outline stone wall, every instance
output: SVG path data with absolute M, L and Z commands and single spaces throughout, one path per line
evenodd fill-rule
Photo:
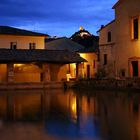
M 0 86 L 0 90 L 11 90 L 12 88 L 12 90 L 27 89 L 57 89 L 64 88 L 64 86 L 63 82 L 48 82 L 42 83 L 44 82 L 40 83 L 42 82 L 36 83 L 38 82 L 34 83 L 30 83 L 32 82 L 28 83 L 1 83 Z
M 139 90 L 140 88 L 140 80 L 139 78 L 137 79 L 120 79 L 122 80 L 118 79 L 120 80 L 112 79 L 101 79 L 85 80 L 78 81 L 76 82 L 74 87 L 77 88 L 95 89 L 120 89 L 124 90 L 126 89 Z
M 0 90 L 4 90 L 19 89 L 57 89 L 61 88 L 65 90 L 69 88 L 84 89 L 88 90 L 89 89 L 104 89 L 108 90 L 112 89 L 119 90 L 136 90 L 140 91 L 140 79 L 126 79 L 122 80 L 108 79 L 93 79 L 91 80 L 86 80 L 72 81 L 66 82 L 68 81 L 58 82 L 53 81 L 55 82 L 37 83 L 1 83 L 0 86 Z

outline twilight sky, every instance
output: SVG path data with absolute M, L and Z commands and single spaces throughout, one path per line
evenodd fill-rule
M 96 35 L 96 31 L 100 28 L 101 25 L 106 24 L 112 20 L 114 19 L 114 10 L 112 10 L 112 6 L 118 1 L 116 0 L 64 0 L 1 0 L 0 3 L 0 25 L 4 25 L 16 27 L 20 28 L 49 34 L 51 36 L 65 36 L 69 37 L 76 31 L 78 31 L 80 26 L 82 26 L 91 33 L 95 35 Z

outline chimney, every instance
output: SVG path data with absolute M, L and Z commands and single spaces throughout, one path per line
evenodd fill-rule
M 104 25 L 101 25 L 101 29 L 104 28 Z

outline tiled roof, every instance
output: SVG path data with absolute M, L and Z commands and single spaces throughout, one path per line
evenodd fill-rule
M 118 0 L 112 8 L 113 9 L 114 9 L 124 0 Z
M 90 47 L 85 47 L 85 48 L 78 51 L 80 53 L 93 53 L 94 52 L 95 53 L 99 51 L 99 45 L 98 44 L 94 44 L 94 46 Z
M 24 49 L 0 49 L 0 63 L 8 63 L 13 62 L 13 63 L 36 62 L 40 62 L 57 63 L 67 63 L 82 62 L 86 61 L 85 59 L 81 58 L 78 54 L 74 52 L 70 52 L 65 50 L 50 50 L 36 49 L 32 50 Z
M 49 50 L 68 50 L 74 52 L 75 52 L 79 50 L 84 49 L 84 46 L 81 45 L 73 41 L 72 40 L 65 37 L 61 38 L 51 41 L 47 42 L 46 42 L 45 46 L 46 44 L 46 49 Z
M 30 31 L 16 28 L 7 26 L 0 26 L 0 34 L 5 35 L 15 35 L 28 36 L 49 36 L 46 34 L 44 34 Z

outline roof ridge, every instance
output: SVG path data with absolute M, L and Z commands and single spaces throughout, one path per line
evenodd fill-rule
M 49 35 L 42 33 L 37 32 L 24 29 L 22 29 L 14 27 L 8 26 L 2 26 L 4 25 L 0 26 L 0 34 L 13 35 L 17 35 L 32 36 L 49 36 Z

